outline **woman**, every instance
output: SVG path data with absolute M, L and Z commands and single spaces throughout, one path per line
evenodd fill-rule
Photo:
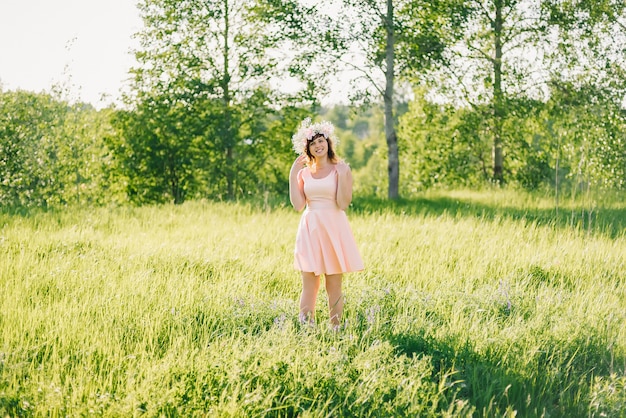
M 352 176 L 349 166 L 336 156 L 334 149 L 338 141 L 334 135 L 334 127 L 329 121 L 313 124 L 308 117 L 302 123 L 299 130 L 292 138 L 294 149 L 299 155 L 292 165 L 289 178 L 291 203 L 298 212 L 304 209 L 299 225 L 296 238 L 294 267 L 302 273 L 302 287 L 299 318 L 303 324 L 314 324 L 315 305 L 320 284 L 320 278 L 323 274 L 328 298 L 331 324 L 336 330 L 340 325 L 343 308 L 342 277 L 344 273 L 362 270 L 364 266 L 346 216 L 345 211 L 352 199 Z

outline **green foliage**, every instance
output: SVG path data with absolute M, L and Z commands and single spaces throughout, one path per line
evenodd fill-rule
M 353 195 L 366 195 L 379 196 L 386 195 L 388 182 L 386 163 L 386 144 L 384 136 L 384 116 L 382 107 L 372 105 L 358 107 L 337 105 L 330 108 L 320 110 L 320 115 L 324 118 L 329 120 L 335 124 L 340 141 L 337 152 L 340 156 L 350 164 L 354 179 Z
M 267 141 L 266 125 L 281 114 L 270 104 L 278 99 L 267 87 L 276 61 L 267 53 L 272 41 L 252 19 L 253 12 L 251 3 L 240 1 L 207 3 L 197 2 L 174 2 L 162 0 L 143 0 L 139 6 L 146 26 L 137 34 L 142 45 L 136 54 L 139 64 L 134 70 L 133 94 L 127 98 L 132 110 L 119 119 L 120 139 L 116 148 L 131 199 L 137 202 L 153 202 L 172 201 L 179 204 L 190 198 L 203 197 L 231 199 L 256 193 L 259 185 L 258 167 L 266 161 L 261 157 L 272 152 L 273 141 Z M 275 184 L 261 184 L 261 189 L 276 188 Z M 264 181 L 276 176 L 269 173 Z
M 502 119 L 502 138 L 507 150 L 505 171 L 513 186 L 533 190 L 568 184 L 575 189 L 582 185 L 596 185 L 603 189 L 624 189 L 626 155 L 623 151 L 625 114 L 618 104 L 612 101 L 591 86 L 579 89 L 569 84 L 555 83 L 551 100 L 545 104 L 539 101 L 520 99 L 506 101 L 507 116 Z M 447 187 L 479 187 L 489 181 L 490 139 L 489 107 L 458 108 L 433 103 L 426 99 L 423 91 L 416 91 L 415 98 L 409 105 L 409 112 L 400 118 L 399 136 L 403 166 L 402 181 L 408 197 L 421 190 L 439 185 Z
M 480 187 L 494 179 L 493 150 L 503 150 L 502 172 L 512 187 L 532 190 L 555 186 L 570 192 L 626 188 L 626 155 L 624 151 L 626 116 L 623 108 L 626 74 L 623 2 L 611 0 L 591 1 L 486 2 L 440 1 L 381 1 L 305 2 L 293 0 L 208 2 L 160 0 L 142 0 L 138 5 L 143 18 L 131 89 L 124 109 L 100 109 L 67 100 L 57 93 L 0 92 L 0 206 L 44 207 L 80 204 L 182 202 L 192 199 L 244 199 L 262 197 L 267 201 L 284 201 L 289 167 L 294 157 L 288 141 L 302 117 L 317 115 L 334 121 L 342 143 L 337 152 L 351 164 L 355 180 L 355 195 L 380 196 L 390 192 L 395 131 L 398 127 L 400 191 L 408 198 L 432 187 Z M 381 100 L 369 103 L 369 108 L 354 105 L 318 109 L 317 100 L 326 90 L 331 75 L 347 67 L 356 72 L 354 93 L 361 98 L 386 96 L 386 114 Z M 406 98 L 385 92 L 386 80 L 416 92 L 407 114 L 403 115 Z M 302 89 L 289 97 L 275 86 L 290 78 L 300 79 Z M 495 44 L 505 40 L 502 59 L 494 59 Z M 393 48 L 394 70 L 387 73 L 388 46 Z M 497 8 L 504 12 L 503 26 L 495 32 Z
M 12 92 L 0 92 L 0 184 L 0 205 L 7 206 L 41 207 L 74 204 L 99 204 L 115 199 L 118 195 L 115 187 L 108 183 L 111 167 L 108 152 L 101 139 L 110 129 L 108 111 L 97 111 L 90 106 L 81 104 L 71 105 L 49 94 L 16 91 Z
M 249 132 L 243 137 L 250 138 L 250 148 L 255 147 L 248 154 L 247 164 L 244 168 L 249 174 L 249 183 L 246 189 L 248 195 L 258 195 L 278 197 L 284 197 L 287 193 L 289 186 L 288 176 L 290 168 L 296 156 L 292 148 L 291 138 L 302 120 L 311 115 L 307 110 L 293 106 L 286 106 L 278 111 L 266 110 L 266 115 L 254 117 L 249 126 Z
M 180 99 L 159 97 L 153 101 L 145 101 L 134 111 L 118 112 L 115 123 L 120 133 L 117 140 L 112 140 L 112 144 L 122 181 L 125 177 L 129 198 L 136 203 L 157 202 L 168 202 L 181 203 L 187 199 L 206 198 L 229 198 L 231 186 L 235 197 L 241 198 L 268 193 L 278 195 L 288 189 L 287 177 L 293 154 L 290 138 L 297 125 L 306 115 L 306 110 L 287 106 L 277 111 L 268 105 L 268 92 L 259 89 L 250 96 L 244 105 L 231 106 L 229 118 L 232 124 L 226 129 L 221 106 L 213 100 L 196 100 L 192 103 L 186 103 Z
M 49 95 L 41 95 L 18 91 L 18 92 L 0 92 L 0 137 L 2 148 L 0 153 L 1 163 L 0 167 L 2 180 L 0 200 L 3 205 L 44 206 L 59 188 L 54 183 L 54 173 L 58 171 L 57 148 L 60 131 L 64 121 L 64 104 L 56 101 Z
M 511 121 L 522 122 L 522 126 L 538 126 L 533 117 L 518 119 L 523 107 L 518 106 L 521 101 L 547 101 L 551 83 L 562 81 L 587 84 L 603 90 L 603 100 L 611 98 L 615 102 L 624 100 L 625 71 L 623 25 L 621 21 L 626 10 L 622 2 L 606 1 L 541 1 L 469 1 L 457 6 L 461 16 L 465 16 L 469 24 L 461 25 L 465 31 L 459 42 L 442 54 L 447 58 L 438 70 L 416 74 L 416 79 L 427 81 L 432 89 L 431 93 L 440 100 L 445 99 L 448 103 L 463 104 L 483 113 L 490 126 L 485 133 L 491 138 L 493 150 L 492 164 L 494 181 L 518 181 L 526 187 L 536 187 L 546 181 L 553 149 L 549 147 L 538 149 L 536 138 L 545 138 L 544 133 L 538 133 L 533 140 L 515 138 L 518 134 L 517 130 L 504 130 Z M 489 113 L 479 109 L 486 105 L 492 109 Z M 603 38 L 614 40 L 607 43 Z
M 489 179 L 488 170 L 490 148 L 488 142 L 488 125 L 483 113 L 487 108 L 473 112 L 467 109 L 455 109 L 450 106 L 444 106 L 431 103 L 425 99 L 423 93 L 417 91 L 415 100 L 409 104 L 409 111 L 399 119 L 399 140 L 403 165 L 402 182 L 406 195 L 410 196 L 422 190 L 437 186 L 477 186 Z
M 504 168 L 507 175 L 513 185 L 522 187 L 527 190 L 534 190 L 541 189 L 554 184 L 556 165 L 557 148 L 550 135 L 545 124 L 545 104 L 539 101 L 522 98 L 507 99 L 505 103 L 507 111 L 506 116 L 503 120 L 503 137 L 507 150 L 507 160 Z
M 440 65 L 446 61 L 445 52 L 447 48 L 455 43 L 461 37 L 463 28 L 466 24 L 470 10 L 464 1 L 453 0 L 433 1 L 411 0 L 396 2 L 397 18 L 396 26 L 397 32 L 396 57 L 398 66 L 398 73 L 404 78 L 411 78 L 418 74 L 426 72 Z
M 339 155 L 349 163 L 353 171 L 358 171 L 365 167 L 373 156 L 380 148 L 384 147 L 385 141 L 383 137 L 384 127 L 384 116 L 382 108 L 378 106 L 353 107 L 342 105 L 336 105 L 330 108 L 324 108 L 320 110 L 320 116 L 334 123 L 340 142 L 338 149 Z
M 394 85 L 401 79 L 428 68 L 442 61 L 446 44 L 458 34 L 459 13 L 449 13 L 457 2 L 399 1 L 374 1 L 346 0 L 338 3 L 331 1 L 316 2 L 311 8 L 303 6 L 306 2 L 294 0 L 279 2 L 257 1 L 257 16 L 264 23 L 286 35 L 276 43 L 293 52 L 290 58 L 290 73 L 323 94 L 328 94 L 327 79 L 347 70 L 357 74 L 353 80 L 350 95 L 352 102 L 366 104 L 383 102 L 385 107 L 385 135 L 387 156 L 388 194 L 391 199 L 398 198 L 399 164 L 396 129 Z M 333 65 L 317 65 L 321 62 Z
M 199 116 L 204 109 L 198 109 L 207 101 L 195 101 L 191 106 L 178 98 L 159 96 L 152 100 L 145 100 L 133 111 L 119 111 L 114 115 L 113 122 L 119 134 L 107 138 L 115 156 L 118 170 L 118 178 L 126 180 L 127 187 L 126 191 L 131 201 L 138 203 L 172 201 L 176 203 L 182 203 L 188 195 L 194 196 L 198 189 L 194 166 L 198 158 L 209 153 L 199 139 L 209 128 L 206 120 Z
M 192 202 L 176 205 L 26 212 L 17 216 L 0 211 L 0 283 L 5 295 L 0 301 L 0 414 L 12 416 L 88 415 L 119 416 L 418 416 L 431 417 L 510 416 L 621 416 L 625 413 L 624 362 L 626 358 L 624 268 L 626 209 L 621 194 L 600 204 L 593 223 L 578 228 L 572 218 L 585 207 L 573 200 L 556 216 L 551 201 L 536 195 L 503 191 L 495 193 L 430 193 L 411 200 L 357 199 L 349 218 L 368 268 L 345 279 L 346 304 L 343 329 L 338 334 L 326 328 L 328 317 L 324 291 L 320 295 L 316 328 L 300 328 L 297 321 L 298 274 L 292 270 L 292 247 L 299 214 L 287 208 L 260 208 L 257 204 Z
M 615 102 L 606 92 L 593 85 L 576 86 L 569 83 L 555 83 L 553 90 L 553 97 L 548 104 L 547 118 L 550 124 L 549 134 L 552 142 L 558 142 L 559 150 L 562 159 L 561 164 L 574 189 L 582 184 L 597 185 L 605 189 L 624 189 L 626 185 L 626 154 L 623 147 L 626 142 L 626 113 L 619 102 Z

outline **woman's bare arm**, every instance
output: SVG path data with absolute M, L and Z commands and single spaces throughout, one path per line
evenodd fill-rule
M 303 181 L 300 172 L 304 168 L 306 161 L 306 155 L 302 154 L 294 162 L 291 168 L 289 178 L 289 184 L 290 202 L 296 211 L 301 211 L 305 207 L 306 201 L 303 189 Z
M 345 162 L 340 162 L 337 164 L 338 180 L 337 196 L 336 198 L 338 207 L 342 210 L 346 210 L 349 206 L 351 202 L 352 198 L 352 192 L 353 180 L 350 168 Z

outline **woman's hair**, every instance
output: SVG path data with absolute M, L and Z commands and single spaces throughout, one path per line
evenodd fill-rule
M 309 161 L 314 165 L 316 164 L 315 158 L 313 154 L 312 154 L 310 150 L 310 146 L 318 137 L 322 137 L 326 140 L 328 148 L 328 160 L 332 163 L 338 163 L 339 159 L 335 152 L 333 148 L 333 141 L 328 139 L 324 134 L 320 133 L 315 135 L 309 140 L 307 140 L 305 151 Z

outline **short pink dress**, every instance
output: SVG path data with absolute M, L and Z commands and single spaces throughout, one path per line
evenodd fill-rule
M 336 198 L 338 179 L 338 172 L 334 170 L 324 178 L 318 179 L 313 178 L 308 168 L 304 168 L 299 174 L 302 178 L 307 206 L 302 215 L 299 225 L 296 238 L 294 267 L 298 270 L 305 272 L 312 272 L 316 275 L 328 275 L 352 272 L 363 270 L 364 266 L 345 212 L 337 207 Z

